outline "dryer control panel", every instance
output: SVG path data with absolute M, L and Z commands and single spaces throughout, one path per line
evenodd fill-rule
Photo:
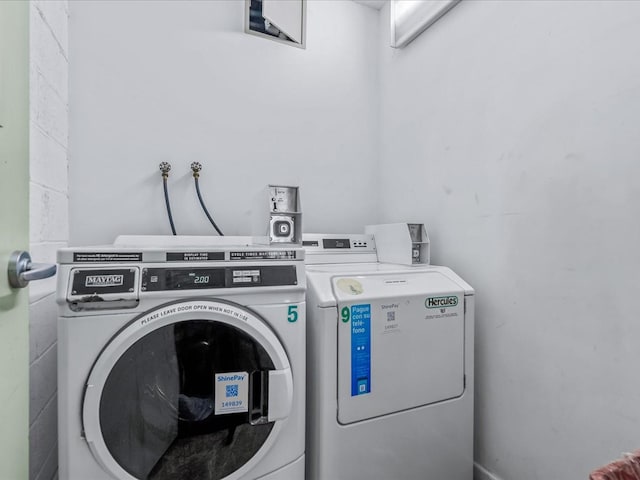
M 373 235 L 361 234 L 303 234 L 303 244 L 306 254 L 306 264 L 354 263 L 377 262 L 376 244 Z

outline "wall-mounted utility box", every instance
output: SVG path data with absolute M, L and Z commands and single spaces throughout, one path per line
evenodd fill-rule
M 385 263 L 392 263 L 406 265 L 424 265 L 430 263 L 430 242 L 424 224 L 416 223 L 396 223 L 392 224 L 370 225 L 365 227 L 365 233 L 374 235 L 379 261 Z
M 256 198 L 252 215 L 252 233 L 256 238 L 255 242 L 274 244 L 302 244 L 302 217 L 299 190 L 298 186 L 288 186 L 268 185 Z

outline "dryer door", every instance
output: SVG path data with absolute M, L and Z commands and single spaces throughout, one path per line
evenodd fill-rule
M 102 351 L 89 376 L 83 401 L 83 423 L 86 439 L 94 455 L 104 468 L 119 479 L 232 479 L 240 477 L 255 465 L 275 441 L 281 422 L 291 412 L 293 387 L 290 365 L 283 346 L 265 322 L 255 313 L 239 305 L 216 299 L 193 299 L 164 305 L 137 318 L 120 331 Z

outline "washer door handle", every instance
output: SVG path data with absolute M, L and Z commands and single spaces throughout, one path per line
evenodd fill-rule
M 29 253 L 25 251 L 14 251 L 10 256 L 8 268 L 8 278 L 10 286 L 14 288 L 23 288 L 27 286 L 30 281 L 43 279 L 51 277 L 56 274 L 57 268 L 57 264 L 32 263 Z
M 292 377 L 290 367 L 282 370 L 273 370 L 269 371 L 268 413 L 268 421 L 270 422 L 287 418 L 291 412 L 293 400 L 293 388 Z
M 249 423 L 252 425 L 257 425 L 284 419 L 288 417 L 291 412 L 293 399 L 293 387 L 291 374 L 291 370 L 288 366 L 287 368 L 280 370 L 256 371 L 251 374 L 249 380 L 249 396 L 250 400 Z

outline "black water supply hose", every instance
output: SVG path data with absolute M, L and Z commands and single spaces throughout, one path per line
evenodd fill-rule
M 169 172 L 171 169 L 171 165 L 167 162 L 161 162 L 159 166 L 162 176 L 163 180 L 164 194 L 166 208 L 172 232 L 173 235 L 177 235 L 172 215 L 169 198 L 168 191 L 168 182 Z
M 198 198 L 201 206 L 208 219 L 217 232 L 220 236 L 224 236 L 223 232 L 220 229 L 215 222 L 207 209 L 203 199 L 201 193 L 199 185 L 199 180 L 200 172 L 202 169 L 202 165 L 198 162 L 191 162 L 191 168 L 193 175 L 195 186 Z

